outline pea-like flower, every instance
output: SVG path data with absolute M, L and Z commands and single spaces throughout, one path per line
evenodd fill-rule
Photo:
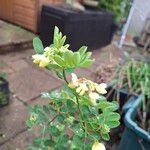
M 101 93 L 102 94 L 106 94 L 107 93 L 106 88 L 106 84 L 104 83 L 98 84 L 84 78 L 79 78 L 75 75 L 77 74 L 72 73 L 72 80 L 68 85 L 70 88 L 75 89 L 76 89 L 76 92 L 81 96 L 85 94 L 87 92 L 88 97 L 89 95 L 90 100 L 93 105 L 95 105 L 98 103 L 96 102 L 99 98 Z
M 76 88 L 76 92 L 81 96 L 84 95 L 86 91 L 88 91 L 87 85 L 84 83 L 79 83 L 79 85 L 77 89 Z
M 89 92 L 90 101 L 91 101 L 93 105 L 94 105 L 98 104 L 96 102 L 97 98 L 98 100 L 99 98 L 100 97 L 98 93 L 94 92 Z
M 92 147 L 92 150 L 106 150 L 105 145 L 103 143 L 99 143 L 97 140 L 96 143 L 95 141 Z
M 72 78 L 72 82 L 71 82 L 67 85 L 71 88 L 76 88 L 79 84 L 78 78 L 76 74 L 73 73 L 71 74 Z
M 33 60 L 34 63 L 39 65 L 41 67 L 46 67 L 49 63 L 49 59 L 43 55 L 37 54 L 32 56 Z
M 97 84 L 95 88 L 96 88 L 96 91 L 100 94 L 106 94 L 107 93 L 106 89 L 107 85 L 104 83 L 100 83 L 102 84 Z

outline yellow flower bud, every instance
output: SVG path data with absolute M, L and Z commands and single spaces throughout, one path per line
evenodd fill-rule
M 39 64 L 40 67 L 46 67 L 49 63 L 50 62 L 46 59 L 42 60 L 41 60 Z
M 43 55 L 37 54 L 35 55 L 34 55 L 31 57 L 35 60 L 33 60 L 34 63 L 39 65 L 41 67 L 46 67 L 49 63 L 49 59 Z
M 73 83 L 78 81 L 78 78 L 76 74 L 75 73 L 71 73 L 72 79 L 72 81 Z
M 107 85 L 104 83 L 102 83 L 96 86 L 96 91 L 101 94 L 106 94 L 107 93 L 106 89 Z
M 84 95 L 85 91 L 86 90 L 81 90 L 79 94 L 80 96 Z
M 92 150 L 106 150 L 105 145 L 103 143 L 99 143 L 97 140 L 96 143 L 95 141 L 92 147 Z
M 73 89 L 77 87 L 76 84 L 72 83 L 69 83 L 68 86 L 69 87 Z
M 97 104 L 96 101 L 99 97 L 99 94 L 95 92 L 89 92 L 90 101 L 91 101 L 93 105 L 96 105 Z
M 77 93 L 80 93 L 82 89 L 81 87 L 78 87 L 76 90 Z

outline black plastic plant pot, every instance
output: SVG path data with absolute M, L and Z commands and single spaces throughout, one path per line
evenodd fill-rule
M 119 110 L 123 112 L 125 112 L 130 108 L 127 106 L 130 106 L 125 103 L 128 103 L 130 101 L 135 101 L 137 98 L 137 96 L 133 94 L 127 92 L 123 90 L 118 89 L 111 86 L 108 86 L 107 90 L 107 94 L 106 96 L 109 101 L 116 100 L 119 102 Z
M 119 150 L 150 150 L 150 133 L 146 132 L 145 130 L 138 126 L 137 122 L 136 124 L 137 111 L 140 106 L 140 105 L 142 101 L 142 95 L 140 95 L 136 101 L 130 101 L 130 103 L 127 103 L 129 109 L 128 110 L 125 116 L 124 122 L 126 127 L 124 132 L 119 146 Z
M 41 18 L 39 30 L 40 30 L 40 37 L 44 45 L 45 46 L 49 46 L 53 41 L 53 35 L 54 27 L 57 26 L 63 34 L 67 36 L 67 40 L 66 43 L 70 44 L 70 49 L 75 51 L 79 49 L 82 45 L 88 46 L 91 49 L 96 49 L 107 45 L 110 44 L 112 37 L 112 25 L 114 20 L 114 16 L 112 13 L 108 12 L 94 11 L 86 10 L 82 12 L 77 11 L 61 7 L 62 6 L 43 6 L 41 14 Z
M 7 81 L 3 78 L 0 77 L 0 107 L 7 105 L 9 102 L 9 93 L 10 95 L 9 89 L 9 85 Z

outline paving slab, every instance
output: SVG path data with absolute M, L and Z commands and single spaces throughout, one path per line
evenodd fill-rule
M 34 50 L 32 49 L 28 49 L 18 52 L 17 51 L 8 53 L 6 54 L 0 54 L 0 59 L 4 61 L 5 63 L 15 61 L 19 59 L 26 59 L 27 58 L 32 59 L 32 55 L 35 54 Z
M 4 107 L 0 108 L 0 135 L 1 133 L 0 140 L 0 144 L 4 143 L 6 141 L 11 137 L 18 133 L 19 132 L 20 132 L 26 129 L 25 121 L 26 115 L 28 113 L 24 113 L 26 112 L 26 107 L 22 104 L 24 103 L 19 102 L 16 98 L 11 98 L 9 105 Z
M 31 132 L 29 131 L 25 131 L 15 137 L 11 138 L 9 141 L 2 145 L 0 145 L 0 150 L 25 150 L 26 146 L 32 143 L 33 138 L 38 137 L 39 133 L 37 132 L 32 133 L 34 132 L 29 133 Z
M 31 100 L 37 97 L 43 92 L 51 90 L 60 86 L 61 84 L 58 79 L 53 77 L 49 76 L 43 72 L 32 67 L 28 67 L 28 68 L 18 71 L 10 75 L 9 74 L 8 80 L 10 84 L 10 88 L 12 92 L 16 94 L 21 100 L 26 101 L 26 102 Z
M 29 64 L 23 59 L 18 59 L 20 60 L 12 61 L 11 61 L 7 63 L 9 67 L 13 70 L 17 72 L 18 71 L 24 70 L 25 69 L 29 67 Z
M 19 50 L 19 51 L 25 48 L 29 48 L 30 47 L 31 49 L 32 44 L 32 40 L 35 36 L 34 34 L 20 27 L 1 20 L 0 21 L 0 40 L 1 38 L 0 43 L 0 53 L 4 53 L 10 51 L 14 51 Z
M 5 63 L 0 57 L 0 72 L 12 73 L 14 71 L 7 65 L 9 64 Z
M 2 136 L 0 138 L 0 150 L 16 150 L 16 148 L 20 148 L 18 149 L 23 150 L 23 147 L 25 147 L 25 145 L 31 143 L 32 138 L 35 136 L 39 135 L 37 128 L 31 133 L 26 130 L 28 129 L 25 122 L 29 117 L 28 107 L 21 102 L 16 98 L 13 97 L 9 105 L 2 108 L 0 108 L 0 132 Z M 41 105 L 41 106 L 48 103 L 48 99 L 44 99 L 38 98 L 33 101 L 29 103 L 28 102 L 28 106 Z

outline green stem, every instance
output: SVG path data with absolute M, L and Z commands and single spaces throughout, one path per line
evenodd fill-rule
M 76 93 L 72 93 L 75 95 L 78 109 L 79 112 L 81 117 L 81 122 L 80 120 L 83 130 L 85 131 L 85 135 L 87 135 L 87 132 L 84 119 L 82 112 L 80 108 L 80 104 L 78 95 Z M 68 85 L 69 83 L 67 80 L 66 76 L 65 69 L 63 69 L 63 76 L 64 80 Z
M 63 69 L 63 75 L 64 79 L 67 84 L 69 83 L 67 80 L 65 69 Z
M 82 112 L 80 108 L 80 105 L 78 96 L 75 94 L 74 94 L 76 98 L 78 109 L 81 116 L 82 122 L 84 127 L 85 127 L 84 122 L 84 118 Z
M 74 94 L 76 98 L 78 109 L 81 116 L 82 122 L 85 122 L 83 121 L 83 117 L 80 107 L 80 105 L 78 96 L 74 93 Z M 65 69 L 63 69 L 63 75 L 64 81 L 68 84 L 70 82 L 67 81 L 66 72 L 65 74 Z

